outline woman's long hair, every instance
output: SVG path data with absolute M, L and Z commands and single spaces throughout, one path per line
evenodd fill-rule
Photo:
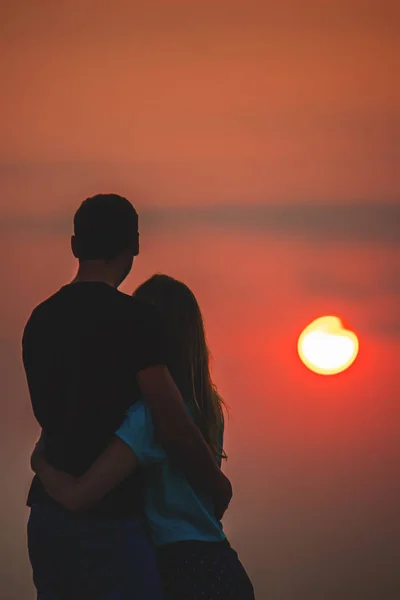
M 161 274 L 156 274 L 138 287 L 133 295 L 139 299 L 155 306 L 163 320 L 166 335 L 167 347 L 167 365 L 186 403 L 192 406 L 194 419 L 210 449 L 218 461 L 227 458 L 222 446 L 222 435 L 224 423 L 224 414 L 222 409 L 226 406 L 211 378 L 210 369 L 210 356 L 206 341 L 202 315 L 197 301 L 191 290 L 183 283 L 171 277 Z

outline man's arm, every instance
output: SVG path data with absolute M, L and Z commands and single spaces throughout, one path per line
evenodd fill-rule
M 216 516 L 220 519 L 229 505 L 232 495 L 232 487 L 227 477 L 223 474 L 198 428 L 193 422 L 187 411 L 180 393 L 167 367 L 161 365 L 145 368 L 137 374 L 138 383 L 151 411 L 156 437 L 171 460 L 179 466 L 192 486 L 205 492 L 211 497 L 214 503 Z

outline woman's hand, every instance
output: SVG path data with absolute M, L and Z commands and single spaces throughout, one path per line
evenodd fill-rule
M 91 507 L 104 497 L 107 493 L 124 480 L 138 465 L 138 458 L 123 441 L 114 435 L 113 440 L 102 454 L 92 465 L 87 472 L 80 477 L 75 477 L 70 474 L 58 470 L 47 461 L 44 454 L 44 445 L 42 437 L 36 445 L 31 457 L 31 466 L 33 471 L 37 473 L 47 493 L 57 502 L 71 511 L 81 511 Z
M 44 450 L 45 452 L 44 443 L 44 436 L 42 431 L 41 435 L 38 441 L 35 446 L 33 451 L 31 455 L 30 462 L 31 468 L 33 472 L 37 473 L 40 468 L 45 462 L 45 457 Z

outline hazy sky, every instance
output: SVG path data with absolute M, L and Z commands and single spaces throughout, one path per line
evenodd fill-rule
M 0 23 L 0 69 L 4 92 L 1 96 L 0 155 L 7 190 L 15 190 L 9 170 L 19 168 L 19 179 L 33 187 L 34 205 L 18 196 L 20 209 L 49 210 L 50 194 L 39 194 L 44 187 L 62 197 L 59 183 L 54 185 L 53 166 L 64 173 L 64 178 L 85 190 L 96 184 L 98 176 L 82 168 L 82 162 L 108 163 L 111 171 L 102 175 L 105 184 L 123 183 L 153 204 L 202 202 L 264 202 L 272 200 L 346 200 L 398 198 L 400 184 L 396 172 L 399 159 L 400 93 L 397 74 L 400 66 L 399 9 L 395 2 L 285 0 L 272 6 L 260 1 L 203 1 L 89 2 L 85 0 L 26 2 L 3 2 Z
M 202 305 L 212 352 L 215 378 L 232 411 L 227 430 L 228 471 L 235 487 L 235 498 L 226 520 L 226 529 L 255 583 L 258 600 L 397 600 L 400 596 L 396 560 L 400 539 L 398 522 L 400 438 L 398 357 L 400 350 L 400 91 L 398 81 L 400 62 L 399 9 L 396 3 L 352 0 L 287 2 L 203 1 L 90 2 L 86 1 L 2 2 L 0 6 L 0 281 L 0 395 L 3 413 L 0 429 L 4 450 L 0 463 L 5 490 L 1 499 L 0 596 L 6 600 L 33 600 L 25 543 L 25 493 L 29 484 L 28 455 L 38 433 L 31 411 L 20 360 L 20 334 L 32 307 L 70 279 L 75 268 L 68 246 L 73 212 L 84 197 L 100 191 L 115 191 L 130 197 L 140 212 L 142 252 L 122 289 L 128 292 L 156 270 L 180 277 L 192 287 Z M 313 375 L 301 365 L 296 354 L 296 339 L 304 326 L 323 313 L 341 315 L 360 337 L 360 357 L 347 373 L 330 379 Z

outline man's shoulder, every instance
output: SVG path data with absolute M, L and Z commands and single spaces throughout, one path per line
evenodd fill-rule
M 27 321 L 26 326 L 46 316 L 51 311 L 53 307 L 57 302 L 60 296 L 61 296 L 62 288 L 57 291 L 38 304 L 32 311 Z
M 134 296 L 129 295 L 119 291 L 119 303 L 124 315 L 125 315 L 129 318 L 131 318 L 135 321 L 139 320 L 150 319 L 150 320 L 159 318 L 156 308 L 152 305 L 139 299 Z

